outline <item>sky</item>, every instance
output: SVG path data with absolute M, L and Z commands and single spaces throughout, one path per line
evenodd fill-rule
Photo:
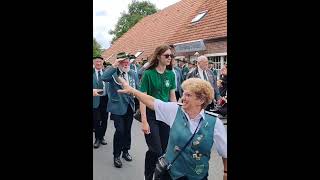
M 128 12 L 128 4 L 132 2 L 132 0 L 93 0 L 93 35 L 96 39 L 99 44 L 105 49 L 109 48 L 113 36 L 109 35 L 108 32 L 109 30 L 114 29 L 119 17 L 121 16 L 121 12 Z M 149 0 L 149 2 L 153 3 L 160 10 L 173 4 L 180 1 L 181 0 Z M 140 1 L 144 1 L 142 0 L 137 0 Z

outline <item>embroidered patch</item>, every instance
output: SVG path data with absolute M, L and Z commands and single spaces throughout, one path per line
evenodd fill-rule
M 194 170 L 196 174 L 201 175 L 199 174 L 203 173 L 204 169 L 204 165 L 202 164 L 200 165 L 196 165 L 195 169 Z
M 168 87 L 170 86 L 169 80 L 165 80 L 165 86 Z

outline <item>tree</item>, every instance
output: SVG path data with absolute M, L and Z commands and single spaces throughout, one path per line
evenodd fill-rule
M 101 49 L 101 45 L 97 42 L 95 38 L 93 38 L 93 57 L 98 56 L 100 56 L 102 52 Z
M 155 5 L 147 1 L 138 2 L 133 0 L 128 6 L 128 13 L 122 12 L 114 30 L 110 30 L 109 33 L 110 35 L 114 35 L 111 44 L 119 38 L 144 17 L 155 13 L 158 11 Z

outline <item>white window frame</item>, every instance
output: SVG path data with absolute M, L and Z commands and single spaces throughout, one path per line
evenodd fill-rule
M 227 61 L 227 53 L 215 53 L 211 54 L 205 54 L 205 55 L 208 59 L 212 59 L 213 57 L 213 63 L 215 68 L 218 72 L 217 71 L 217 76 L 218 80 L 220 77 L 220 73 L 222 66 L 223 68 Z M 217 67 L 219 68 L 216 68 Z

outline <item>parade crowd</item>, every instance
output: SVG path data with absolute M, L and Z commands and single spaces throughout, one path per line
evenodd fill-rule
M 95 140 L 93 147 L 96 149 L 108 144 L 107 139 L 112 140 L 113 150 L 113 167 L 122 168 L 122 158 L 126 161 L 134 161 L 134 155 L 129 154 L 132 142 L 131 127 L 134 119 L 141 121 L 141 127 L 148 149 L 145 153 L 144 176 L 145 180 L 159 179 L 164 180 L 207 180 L 209 173 L 209 163 L 211 151 L 215 149 L 222 158 L 224 170 L 223 180 L 227 180 L 227 137 L 225 127 L 221 119 L 227 117 L 227 64 L 224 64 L 220 71 L 216 68 L 214 63 L 209 61 L 207 57 L 198 53 L 196 60 L 192 62 L 185 58 L 175 58 L 174 45 L 159 45 L 154 51 L 151 58 L 147 61 L 137 62 L 136 57 L 125 52 L 119 52 L 116 56 L 116 60 L 111 63 L 106 61 L 100 56 L 93 57 L 93 128 Z M 114 137 L 105 137 L 109 119 L 114 121 L 115 130 Z M 162 167 L 165 161 L 169 166 Z

